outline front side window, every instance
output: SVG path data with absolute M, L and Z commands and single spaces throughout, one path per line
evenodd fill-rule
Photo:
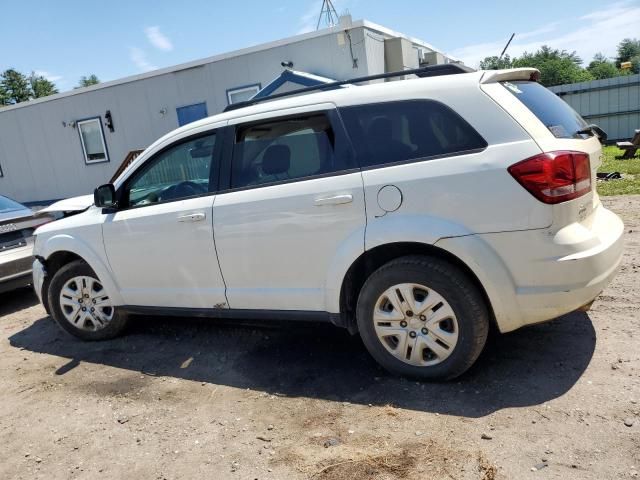
M 86 164 L 104 162 L 108 161 L 108 156 L 100 117 L 78 121 L 76 124 L 79 132 L 84 158 Z
M 432 157 L 458 154 L 485 148 L 488 144 L 465 120 L 444 104 L 430 100 L 417 100 L 372 104 L 342 108 L 341 112 L 345 125 L 354 145 L 362 168 Z
M 301 117 L 289 118 L 241 127 L 237 130 L 232 163 L 231 188 L 239 188 L 315 176 L 340 170 L 335 152 L 335 136 L 328 117 L 324 114 L 312 114 Z
M 132 178 L 126 190 L 128 197 L 128 205 L 134 207 L 176 200 L 203 195 L 209 191 L 209 183 L 216 137 L 215 133 L 186 141 L 171 147 L 161 152 L 143 166 Z

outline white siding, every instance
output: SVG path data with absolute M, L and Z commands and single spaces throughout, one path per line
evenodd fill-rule
M 178 127 L 176 108 L 206 101 L 208 115 L 222 111 L 227 105 L 227 89 L 259 83 L 264 87 L 282 72 L 281 61 L 292 61 L 295 69 L 335 79 L 344 79 L 384 72 L 384 44 L 365 35 L 369 28 L 359 26 L 350 29 L 354 57 L 358 59 L 358 67 L 354 69 L 348 39 L 340 43 L 337 29 L 331 29 L 325 34 L 296 37 L 292 42 L 275 42 L 272 47 L 241 51 L 235 56 L 226 56 L 203 63 L 194 62 L 183 69 L 143 75 L 126 81 L 116 81 L 83 91 L 0 111 L 0 164 L 5 175 L 0 180 L 0 192 L 23 202 L 45 201 L 90 193 L 98 185 L 108 181 L 130 150 L 146 147 L 162 135 Z M 85 164 L 77 128 L 70 126 L 77 120 L 100 116 L 103 122 L 106 110 L 111 111 L 115 132 L 102 125 L 110 159 L 108 163 Z M 382 37 L 380 33 L 372 32 L 375 37 Z

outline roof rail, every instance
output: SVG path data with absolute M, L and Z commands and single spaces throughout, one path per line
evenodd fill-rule
M 286 97 L 319 91 L 330 90 L 342 86 L 369 81 L 390 78 L 407 75 L 415 75 L 422 78 L 427 77 L 457 74 L 473 72 L 475 70 L 461 64 L 453 63 L 428 66 L 420 68 L 399 71 L 360 77 L 339 81 L 316 85 L 299 89 L 272 95 L 263 98 L 253 99 L 229 105 L 223 110 L 226 112 L 258 104 L 264 102 Z

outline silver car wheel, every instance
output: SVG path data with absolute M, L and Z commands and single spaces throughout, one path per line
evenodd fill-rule
M 101 283 L 94 278 L 87 276 L 78 276 L 70 279 L 63 285 L 59 296 L 61 310 L 68 322 L 81 330 L 92 331 L 100 330 L 106 327 L 112 319 L 114 314 L 114 308 Z
M 424 367 L 436 365 L 448 358 L 454 350 L 458 340 L 458 322 L 454 312 L 450 305 L 439 293 L 423 285 L 409 283 L 395 285 L 381 294 L 375 305 L 373 318 L 376 335 L 386 350 L 399 360 L 411 365 Z

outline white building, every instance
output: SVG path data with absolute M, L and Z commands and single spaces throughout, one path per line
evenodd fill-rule
M 0 109 L 0 193 L 22 202 L 44 203 L 63 198 L 90 193 L 97 185 L 108 182 L 130 151 L 144 148 L 164 134 L 184 124 L 222 111 L 228 104 L 248 99 L 262 90 L 261 96 L 319 83 L 331 79 L 341 80 L 433 64 L 450 63 L 451 59 L 426 43 L 364 20 L 354 22 L 347 16 L 341 18 L 338 26 L 183 64 L 22 103 Z

